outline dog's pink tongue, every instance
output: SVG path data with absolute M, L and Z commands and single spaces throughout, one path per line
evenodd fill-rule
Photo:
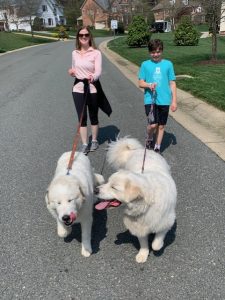
M 102 210 L 106 208 L 112 207 L 116 207 L 122 204 L 121 203 L 121 202 L 117 200 L 106 200 L 104 201 L 103 201 L 95 205 L 95 208 L 98 210 Z
M 70 215 L 70 219 L 73 223 L 76 219 L 76 217 L 75 213 L 71 212 Z

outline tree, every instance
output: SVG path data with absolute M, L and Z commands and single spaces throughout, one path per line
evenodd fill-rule
M 5 30 L 8 31 L 9 31 L 9 25 L 8 23 L 9 15 L 11 11 L 11 4 L 10 0 L 0 0 L 0 8 L 3 12 L 3 14 L 5 21 Z
M 128 35 L 127 42 L 128 46 L 135 47 L 140 47 L 147 44 L 149 40 L 151 35 L 149 31 L 149 28 L 146 22 L 145 21 L 144 17 L 140 16 L 135 16 L 132 22 L 128 28 Z
M 19 16 L 22 17 L 28 17 L 28 21 L 30 25 L 31 29 L 31 34 L 33 39 L 33 28 L 32 17 L 33 19 L 36 15 L 39 7 L 40 7 L 42 0 L 19 0 L 18 3 L 19 3 L 18 5 L 20 8 L 18 12 Z
M 81 13 L 81 9 L 80 8 L 83 2 L 83 0 L 61 0 L 60 2 L 64 7 L 64 14 L 65 16 L 67 21 L 67 25 L 73 27 L 75 26 L 77 22 L 76 21 L 79 16 L 80 18 Z
M 212 47 L 211 60 L 217 60 L 217 50 L 218 52 L 217 45 L 217 37 L 218 27 L 220 23 L 221 19 L 221 16 L 223 16 L 225 11 L 225 9 L 221 9 L 223 0 L 201 0 L 201 3 L 205 10 L 206 14 L 206 20 L 209 26 L 212 37 Z
M 175 31 L 174 36 L 174 41 L 177 46 L 194 46 L 198 45 L 199 39 L 199 34 L 197 30 L 194 27 L 189 17 L 183 17 L 180 23 Z

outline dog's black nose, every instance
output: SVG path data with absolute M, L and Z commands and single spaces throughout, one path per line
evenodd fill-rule
M 95 195 L 99 194 L 99 187 L 95 187 L 94 192 Z
M 64 215 L 62 218 L 63 221 L 65 222 L 70 221 L 70 216 L 68 215 Z

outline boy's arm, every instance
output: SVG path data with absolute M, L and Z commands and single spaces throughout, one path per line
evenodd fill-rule
M 172 112 L 175 112 L 177 109 L 177 97 L 176 82 L 174 81 L 170 81 L 170 86 L 172 93 L 172 102 L 170 107 L 171 107 Z
M 147 88 L 153 91 L 153 89 L 154 91 L 156 87 L 156 83 L 148 83 L 146 82 L 142 79 L 138 81 L 138 84 L 140 88 L 142 88 L 146 89 Z

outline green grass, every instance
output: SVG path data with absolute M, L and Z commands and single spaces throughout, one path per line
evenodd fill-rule
M 38 38 L 36 37 L 32 38 L 31 35 L 18 35 L 14 33 L 2 32 L 0 32 L 0 52 L 5 52 L 21 48 L 34 45 L 45 43 L 53 42 L 55 40 L 51 40 L 44 38 Z
M 200 62 L 206 60 L 210 60 L 211 56 L 211 38 L 200 39 L 198 46 L 180 47 L 173 45 L 173 37 L 172 33 L 163 33 L 161 34 L 153 34 L 151 38 L 159 38 L 163 40 L 164 44 L 164 57 L 172 61 L 174 65 L 176 75 L 181 75 L 185 74 L 195 77 L 193 78 L 178 79 L 177 84 L 178 88 L 185 90 L 220 109 L 225 110 L 225 95 L 224 91 L 225 81 L 225 64 L 221 65 L 201 65 Z M 149 56 L 147 47 L 137 48 L 130 48 L 127 46 L 125 36 L 111 41 L 108 43 L 109 48 L 139 66 L 140 66 L 142 61 L 149 59 Z M 218 37 L 218 59 L 225 60 L 225 37 Z

